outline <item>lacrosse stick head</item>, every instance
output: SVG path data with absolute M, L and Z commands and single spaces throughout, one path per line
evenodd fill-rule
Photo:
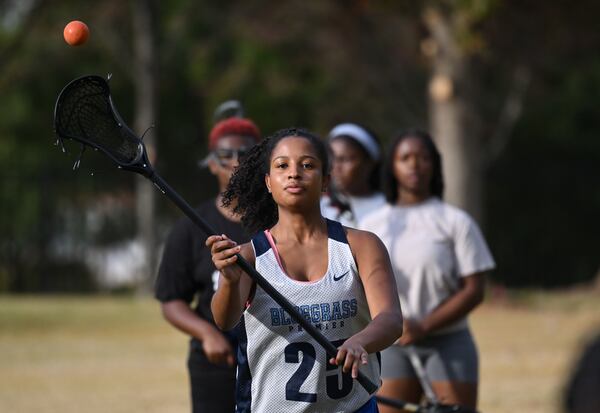
M 107 80 L 102 77 L 94 75 L 88 75 L 76 79 L 67 84 L 60 93 L 56 102 L 54 114 L 54 129 L 60 143 L 66 138 L 101 151 L 110 158 L 121 168 L 140 173 L 146 176 L 151 176 L 153 171 L 148 159 L 146 149 L 143 143 L 124 122 L 118 112 L 112 100 Z
M 229 100 L 220 104 L 215 110 L 213 114 L 213 120 L 215 123 L 221 120 L 231 117 L 244 117 L 244 109 L 241 103 L 237 100 Z

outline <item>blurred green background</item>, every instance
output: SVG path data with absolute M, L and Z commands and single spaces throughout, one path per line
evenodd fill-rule
M 119 171 L 98 153 L 85 152 L 80 170 L 71 170 L 80 149 L 71 143 L 65 155 L 56 147 L 52 124 L 54 101 L 66 82 L 85 74 L 114 75 L 110 81 L 115 102 L 127 123 L 140 135 L 153 125 L 144 138 L 157 155 L 154 165 L 162 176 L 192 204 L 214 195 L 216 187 L 211 176 L 196 165 L 204 155 L 214 107 L 228 99 L 239 99 L 265 134 L 293 125 L 306 127 L 324 136 L 338 121 L 361 122 L 374 130 L 385 144 L 398 129 L 417 126 L 432 131 L 442 150 L 446 166 L 447 200 L 468 210 L 480 222 L 499 266 L 491 278 L 496 286 L 556 288 L 594 282 L 599 270 L 600 211 L 600 117 L 596 106 L 600 96 L 600 33 L 598 29 L 599 2 L 476 0 L 408 2 L 353 0 L 295 1 L 84 1 L 0 0 L 0 293 L 47 292 L 148 291 L 151 286 L 164 234 L 180 213 L 157 192 L 132 174 Z M 61 38 L 64 25 L 74 18 L 86 22 L 92 34 L 85 45 L 70 48 Z

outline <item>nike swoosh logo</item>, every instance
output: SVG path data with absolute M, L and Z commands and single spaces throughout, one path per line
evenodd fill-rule
M 338 281 L 342 279 L 344 277 L 350 272 L 348 271 L 339 276 L 334 275 L 333 278 L 334 281 Z

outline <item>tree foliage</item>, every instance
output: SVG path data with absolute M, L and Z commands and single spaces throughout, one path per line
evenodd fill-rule
M 409 126 L 426 127 L 428 121 L 427 88 L 430 62 L 426 55 L 428 34 L 423 18 L 424 9 L 431 5 L 453 10 L 462 26 L 458 39 L 473 63 L 474 108 L 482 118 L 482 136 L 491 137 L 497 129 L 497 116 L 514 79 L 515 66 L 525 65 L 532 74 L 521 117 L 484 177 L 486 188 L 484 228 L 500 266 L 494 280 L 509 285 L 563 285 L 592 278 L 599 265 L 595 250 L 600 232 L 594 212 L 600 208 L 597 174 L 594 169 L 600 159 L 596 134 L 599 129 L 595 106 L 600 87 L 599 36 L 594 18 L 599 6 L 590 0 L 569 4 L 556 0 L 545 2 L 501 0 L 428 1 L 419 3 L 326 0 L 315 2 L 180 0 L 160 3 L 158 29 L 159 116 L 156 122 L 158 141 L 156 169 L 193 204 L 212 195 L 216 188 L 210 176 L 195 165 L 204 154 L 214 106 L 227 99 L 239 98 L 265 134 L 290 125 L 305 126 L 323 135 L 339 121 L 357 121 L 372 127 L 385 142 L 395 130 Z M 71 1 L 53 2 L 40 0 L 28 2 L 0 1 L 0 67 L 0 183 L 0 290 L 23 291 L 95 288 L 87 276 L 80 249 L 93 245 L 108 245 L 133 236 L 133 176 L 117 170 L 97 153 L 85 153 L 80 171 L 70 170 L 80 148 L 71 144 L 66 155 L 53 146 L 52 113 L 55 96 L 68 81 L 83 74 L 113 74 L 111 85 L 119 111 L 128 122 L 133 123 L 133 95 L 131 9 L 129 2 L 106 0 L 92 3 Z M 86 46 L 69 48 L 61 38 L 64 25 L 75 18 L 87 22 L 92 34 Z M 179 213 L 159 197 L 159 232 L 163 232 Z M 56 253 L 69 244 L 69 256 Z M 107 212 L 119 210 L 119 219 Z

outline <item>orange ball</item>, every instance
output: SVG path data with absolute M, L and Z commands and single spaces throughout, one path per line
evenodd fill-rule
M 86 42 L 89 36 L 89 28 L 85 23 L 75 20 L 70 22 L 65 26 L 63 34 L 65 40 L 69 45 L 73 46 L 77 46 L 82 44 Z

